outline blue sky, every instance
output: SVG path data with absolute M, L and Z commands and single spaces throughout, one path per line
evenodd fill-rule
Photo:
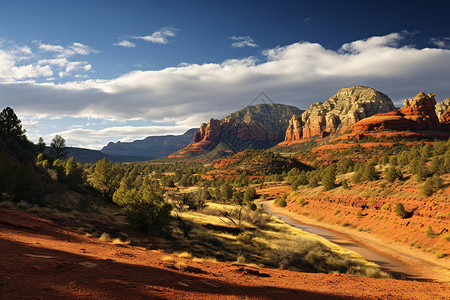
M 447 20 L 450 13 L 450 1 L 166 1 L 38 1 L 0 1 L 0 103 L 2 107 L 11 106 L 21 118 L 31 140 L 36 141 L 40 135 L 49 143 L 54 134 L 63 134 L 69 145 L 99 149 L 110 141 L 130 141 L 150 135 L 179 134 L 213 117 L 220 118 L 249 104 L 260 91 L 266 92 L 274 102 L 289 104 L 305 109 L 314 102 L 326 100 L 341 88 L 356 85 L 371 86 L 387 94 L 399 105 L 419 92 L 434 93 L 439 102 L 450 96 L 450 27 Z

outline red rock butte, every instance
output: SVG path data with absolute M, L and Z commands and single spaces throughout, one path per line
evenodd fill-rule
M 438 118 L 435 110 L 436 108 L 435 94 L 431 94 L 427 95 L 422 92 L 410 100 L 405 99 L 403 108 L 387 113 L 380 113 L 364 119 L 351 126 L 350 131 L 355 134 L 386 130 L 405 131 L 409 130 L 414 131 L 445 130 L 449 129 L 450 114 L 448 111 L 441 115 L 441 122 Z

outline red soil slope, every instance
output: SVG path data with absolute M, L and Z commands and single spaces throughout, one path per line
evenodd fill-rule
M 125 245 L 115 245 L 67 231 L 48 221 L 21 211 L 0 209 L 0 299 L 200 299 L 374 299 L 446 299 L 450 293 L 450 287 L 444 284 L 371 279 L 339 274 L 334 275 L 302 273 L 206 261 L 196 261 L 171 255 L 158 251 L 149 251 L 142 248 Z M 174 263 L 167 259 L 169 255 L 174 261 L 185 264 L 181 269 L 174 268 Z

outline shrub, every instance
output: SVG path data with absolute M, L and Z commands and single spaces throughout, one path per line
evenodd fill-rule
M 333 215 L 336 215 L 340 213 L 340 210 L 339 209 L 335 209 L 333 213 Z
M 381 209 L 384 210 L 389 210 L 391 206 L 390 203 L 386 203 L 382 205 Z
M 141 232 L 149 234 L 153 233 L 161 236 L 166 235 L 171 231 L 169 226 L 171 219 L 170 213 L 172 209 L 171 205 L 164 203 L 158 203 L 149 199 L 150 200 L 146 200 L 132 203 L 127 206 L 127 220 L 132 228 Z
M 285 199 L 283 198 L 279 198 L 277 201 L 278 205 L 281 207 L 286 207 L 287 205 L 287 203 Z
M 347 179 L 343 179 L 342 182 L 342 187 L 345 189 L 349 189 L 348 182 L 348 180 Z
M 299 198 L 301 199 L 297 199 L 297 201 L 302 207 L 308 204 L 308 201 L 305 200 L 305 198 Z
M 429 225 L 427 230 L 426 233 L 427 237 L 432 238 L 434 238 L 438 235 L 435 233 L 434 232 L 431 225 Z
M 400 217 L 401 218 L 405 218 L 407 215 L 407 213 L 404 207 L 401 203 L 397 203 L 395 209 L 396 215 Z

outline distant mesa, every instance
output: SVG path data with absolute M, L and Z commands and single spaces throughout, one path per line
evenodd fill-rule
M 339 91 L 324 103 L 318 102 L 313 105 L 300 115 L 294 115 L 289 122 L 284 141 L 279 146 L 284 146 L 305 140 L 315 136 L 323 138 L 329 135 L 337 135 L 349 129 L 352 125 L 361 120 L 375 114 L 392 111 L 395 107 L 391 99 L 386 95 L 372 88 L 361 86 L 354 86 L 356 87 L 344 88 Z
M 102 148 L 101 152 L 108 155 L 122 156 L 147 157 L 151 157 L 155 158 L 164 157 L 187 146 L 192 141 L 194 134 L 198 129 L 194 128 L 189 130 L 182 135 L 151 136 L 148 137 L 143 140 L 138 140 L 131 142 L 119 142 L 115 143 L 111 142 Z
M 183 149 L 172 154 L 168 157 L 189 157 L 196 156 L 220 149 L 225 152 L 234 153 L 250 148 L 257 149 L 267 149 L 281 142 L 284 138 L 286 129 L 290 119 L 293 114 L 301 114 L 303 111 L 293 106 L 271 103 L 273 104 L 260 104 L 246 107 L 229 115 L 221 120 L 211 118 L 208 123 L 203 123 L 200 127 L 199 131 L 195 133 L 192 143 Z
M 449 128 L 450 114 L 449 110 L 440 114 L 441 119 L 439 120 L 436 110 L 436 104 L 435 95 L 433 94 L 426 95 L 425 93 L 421 92 L 410 100 L 406 99 L 404 102 L 403 108 L 387 113 L 377 114 L 358 122 L 350 128 L 351 134 L 362 134 L 377 131 L 391 130 L 398 131 L 445 131 Z

